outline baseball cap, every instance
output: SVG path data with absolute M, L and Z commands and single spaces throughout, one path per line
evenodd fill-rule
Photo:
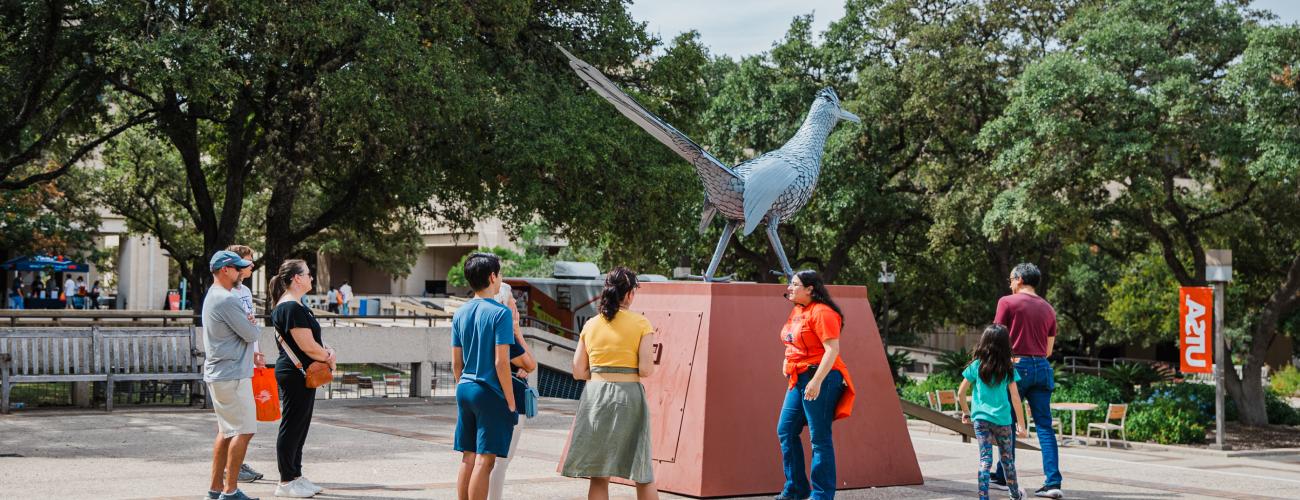
M 225 267 L 231 266 L 242 269 L 253 265 L 250 261 L 243 259 L 235 253 L 227 250 L 215 252 L 210 261 L 210 270 L 215 271 Z

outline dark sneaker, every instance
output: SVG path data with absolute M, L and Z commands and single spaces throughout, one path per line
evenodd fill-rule
M 219 491 L 213 491 L 209 490 L 204 498 L 208 500 L 219 500 L 221 492 Z
M 990 484 L 991 488 L 1003 491 L 1009 491 L 1009 488 L 1007 484 L 1004 479 L 994 478 L 990 478 Z
M 240 470 L 238 477 L 238 482 L 253 482 L 262 479 L 264 475 L 254 470 L 246 464 L 242 464 Z
M 1059 486 L 1054 486 L 1046 485 L 1035 491 L 1035 497 L 1059 499 L 1063 497 L 1063 494 Z
M 230 493 L 223 493 L 219 496 L 219 500 L 260 500 L 257 498 L 249 497 L 237 488 L 234 492 Z

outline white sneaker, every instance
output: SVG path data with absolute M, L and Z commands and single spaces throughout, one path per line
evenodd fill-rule
M 273 495 L 277 497 L 300 498 L 310 498 L 317 493 L 298 480 L 283 484 L 278 484 Z
M 295 480 L 301 483 L 319 495 L 324 489 L 310 481 L 309 479 L 304 476 L 301 476 Z

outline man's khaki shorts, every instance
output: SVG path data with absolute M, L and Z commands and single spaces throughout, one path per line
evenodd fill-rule
M 219 431 L 228 438 L 244 434 L 255 434 L 257 426 L 256 410 L 251 383 L 251 379 L 245 379 L 209 382 L 207 384 L 217 418 Z

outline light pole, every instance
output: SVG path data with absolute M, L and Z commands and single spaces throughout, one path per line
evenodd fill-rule
M 1234 369 L 1231 360 L 1225 357 L 1224 317 L 1226 284 L 1231 281 L 1232 269 L 1231 264 L 1232 254 L 1231 250 L 1207 250 L 1206 255 L 1206 279 L 1213 284 L 1214 290 L 1213 338 L 1214 344 L 1214 360 L 1216 435 L 1215 443 L 1209 447 L 1219 450 L 1231 449 L 1223 442 L 1225 417 L 1224 374 L 1225 366 L 1229 369 Z
M 882 321 L 881 336 L 882 344 L 886 349 L 887 354 L 889 315 L 889 302 L 888 295 L 889 285 L 895 282 L 895 273 L 889 271 L 887 262 L 880 261 L 881 271 L 878 277 L 878 282 L 882 284 L 883 290 Z

